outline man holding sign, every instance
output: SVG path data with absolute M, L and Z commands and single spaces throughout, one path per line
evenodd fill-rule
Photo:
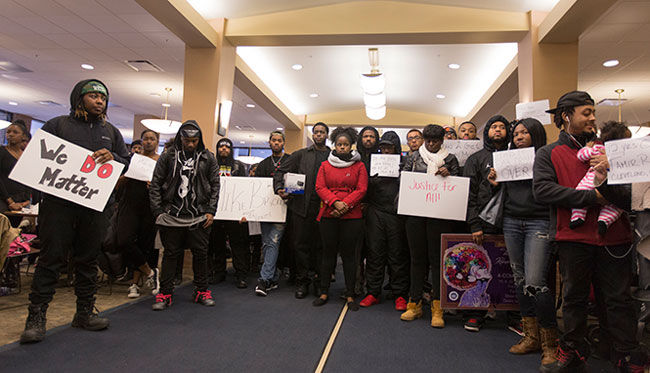
M 51 194 L 44 194 L 39 210 L 40 232 L 42 248 L 34 276 L 30 296 L 29 312 L 24 331 L 20 339 L 21 343 L 40 342 L 45 337 L 46 311 L 53 297 L 61 268 L 65 265 L 67 254 L 71 249 L 74 268 L 74 283 L 77 300 L 77 311 L 72 322 L 72 326 L 89 330 L 102 330 L 108 327 L 109 323 L 108 319 L 99 317 L 94 311 L 97 270 L 97 260 L 108 224 L 104 213 L 66 201 Z M 111 124 L 106 121 L 106 110 L 109 96 L 107 88 L 100 80 L 83 80 L 76 84 L 70 96 L 70 114 L 49 120 L 42 128 L 42 130 L 93 152 L 92 161 L 86 160 L 84 167 L 89 163 L 101 165 L 113 160 L 125 164 L 129 153 L 119 131 Z M 60 164 L 70 161 L 64 153 L 60 153 L 53 161 Z M 66 193 L 70 188 L 60 188 L 60 194 Z M 42 146 L 45 140 L 40 144 L 34 142 L 32 146 Z

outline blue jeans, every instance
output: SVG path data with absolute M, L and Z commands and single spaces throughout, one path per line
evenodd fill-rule
M 552 249 L 549 234 L 549 220 L 524 220 L 505 216 L 503 223 L 504 237 L 517 291 L 517 297 L 520 304 L 520 310 L 523 317 L 537 317 L 540 325 L 544 328 L 553 328 L 557 326 L 554 298 L 547 282 L 548 273 L 551 267 Z
M 262 222 L 261 224 L 262 240 L 262 250 L 264 257 L 264 261 L 260 273 L 260 278 L 265 281 L 270 281 L 277 282 L 279 278 L 279 273 L 276 269 L 276 265 L 278 257 L 280 242 L 285 229 L 285 223 L 272 223 Z

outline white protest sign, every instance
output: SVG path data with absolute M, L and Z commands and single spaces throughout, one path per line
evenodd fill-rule
M 459 162 L 459 166 L 463 167 L 466 161 L 471 155 L 480 150 L 483 149 L 483 142 L 479 140 L 444 140 L 443 146 L 446 148 L 449 153 L 455 155 Z
M 520 103 L 516 104 L 516 119 L 533 118 L 539 120 L 543 124 L 552 124 L 550 114 L 545 112 L 550 108 L 549 99 L 524 103 Z
M 402 172 L 400 179 L 398 214 L 463 221 L 465 220 L 469 189 L 469 178 L 452 176 L 446 177 L 429 175 L 425 173 Z
M 646 136 L 640 138 L 615 140 L 606 142 L 605 147 L 610 169 L 608 173 L 608 184 L 621 184 L 643 182 L 650 181 L 650 137 Z
M 9 178 L 38 190 L 98 211 L 103 211 L 124 166 L 120 162 L 112 161 L 98 165 L 91 156 L 93 152 L 55 136 L 42 130 L 38 130 L 11 172 Z
M 513 181 L 518 180 L 527 180 L 533 178 L 533 167 L 535 156 L 535 151 L 534 147 L 528 147 L 526 148 L 503 151 L 492 152 L 493 161 L 493 165 L 497 174 L 497 182 Z
M 400 161 L 401 156 L 398 154 L 371 154 L 370 171 L 370 176 L 391 177 L 399 177 L 399 173 Z
M 286 202 L 273 193 L 273 178 L 241 177 L 221 177 L 220 179 L 220 188 L 218 206 L 214 218 L 218 220 L 234 220 L 239 221 L 243 217 L 250 221 L 285 223 L 287 208 Z
M 133 154 L 127 171 L 124 175 L 125 177 L 137 180 L 144 181 L 151 181 L 153 176 L 154 170 L 156 165 L 156 161 L 146 156 L 143 156 L 139 154 Z

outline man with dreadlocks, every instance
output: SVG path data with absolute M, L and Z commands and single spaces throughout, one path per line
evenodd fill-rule
M 39 209 L 40 235 L 42 246 L 31 289 L 29 311 L 25 329 L 20 339 L 21 343 L 39 342 L 45 337 L 46 311 L 55 291 L 55 287 L 69 249 L 72 254 L 71 259 L 74 265 L 74 283 L 77 300 L 77 310 L 72 323 L 73 327 L 96 331 L 106 329 L 109 324 L 108 318 L 99 317 L 94 311 L 97 270 L 97 260 L 108 224 L 105 214 L 61 199 L 45 193 Z M 92 156 L 98 164 L 114 160 L 127 165 L 128 151 L 120 132 L 112 125 L 106 121 L 106 111 L 109 95 L 106 87 L 100 80 L 92 79 L 77 83 L 70 96 L 71 109 L 70 114 L 49 120 L 41 129 L 56 136 L 94 152 Z

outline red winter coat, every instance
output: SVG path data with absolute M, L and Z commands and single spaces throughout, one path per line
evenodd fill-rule
M 331 214 L 334 209 L 333 204 L 337 201 L 345 202 L 349 207 L 348 212 L 340 218 L 343 219 L 353 219 L 362 218 L 361 201 L 366 194 L 368 182 L 368 174 L 363 163 L 359 161 L 348 167 L 342 168 L 337 168 L 331 165 L 328 161 L 323 161 L 317 174 L 316 185 L 315 189 L 322 201 L 321 208 L 317 219 L 319 222 L 322 216 L 328 218 L 333 217 Z

